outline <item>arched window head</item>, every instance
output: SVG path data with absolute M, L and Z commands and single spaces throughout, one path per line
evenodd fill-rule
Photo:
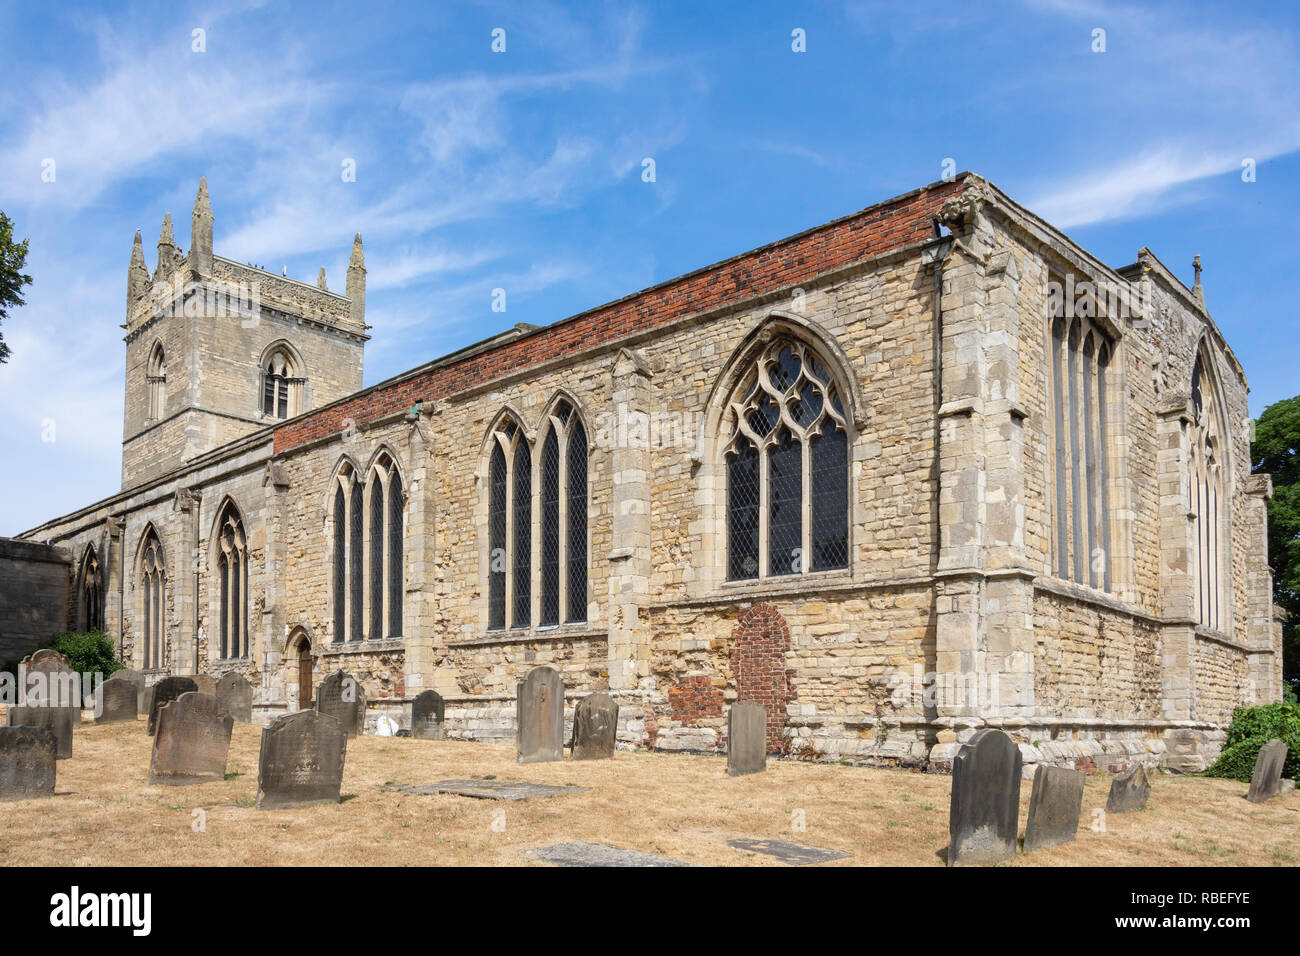
M 758 353 L 727 406 L 722 437 L 726 471 L 728 536 L 727 577 L 735 580 L 847 568 L 848 562 L 848 426 L 840 386 L 830 368 L 810 345 L 790 337 L 777 337 Z
M 332 550 L 332 581 L 331 594 L 334 643 L 363 640 L 363 572 L 364 560 L 362 548 L 363 518 L 361 483 L 357 471 L 346 461 L 337 471 L 332 483 L 329 503 L 330 515 L 329 525 Z
M 505 417 L 499 421 L 492 435 L 488 477 L 489 609 L 489 629 L 529 628 L 532 623 L 532 452 L 523 428 L 513 418 Z
M 403 546 L 405 493 L 401 475 L 393 458 L 386 451 L 377 457 L 366 476 L 364 499 L 364 555 L 366 583 L 363 616 L 367 629 L 367 637 L 372 640 L 401 638 L 403 632 L 402 621 L 404 590 L 404 550 Z
M 247 657 L 249 653 L 248 621 L 248 559 L 246 535 L 240 514 L 232 502 L 226 502 L 218 519 L 214 544 L 216 577 L 219 650 L 221 659 L 231 659 Z
M 160 669 L 165 665 L 166 605 L 166 571 L 163 550 L 156 531 L 150 526 L 141 544 L 138 575 L 139 595 L 139 656 L 143 669 Z
M 300 361 L 292 350 L 285 344 L 270 350 L 263 360 L 261 371 L 261 413 L 266 418 L 284 419 L 298 415 L 303 411 L 303 393 L 306 380 Z
M 102 573 L 94 546 L 88 545 L 84 554 L 78 575 L 78 617 L 79 629 L 84 632 L 103 630 L 103 586 Z
M 588 540 L 587 517 L 587 438 L 582 422 L 571 404 L 561 398 L 542 422 L 545 432 L 539 465 L 540 568 L 541 582 L 539 625 L 545 627 L 587 621 L 587 554 Z
M 1197 561 L 1196 612 L 1198 624 L 1217 630 L 1226 630 L 1228 625 L 1226 573 L 1230 559 L 1224 555 L 1225 543 L 1230 540 L 1226 528 L 1229 520 L 1224 455 L 1225 441 L 1220 402 L 1206 353 L 1202 350 L 1193 369 L 1190 388 L 1193 418 L 1189 431 L 1189 455 L 1191 511 L 1194 516 Z
M 161 342 L 156 342 L 151 350 L 147 364 L 146 377 L 146 398 L 148 420 L 156 420 L 162 418 L 165 412 L 166 400 L 166 366 L 165 353 Z

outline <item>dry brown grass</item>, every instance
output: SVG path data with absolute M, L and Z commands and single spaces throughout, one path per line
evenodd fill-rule
M 235 776 L 222 783 L 177 788 L 145 786 L 151 741 L 142 723 L 79 727 L 72 759 L 59 762 L 57 796 L 49 799 L 0 804 L 0 865 L 517 865 L 534 863 L 524 850 L 575 840 L 603 843 L 707 865 L 781 865 L 771 858 L 728 848 L 726 840 L 736 837 L 779 839 L 849 852 L 851 857 L 833 865 L 943 865 L 951 777 L 835 765 L 771 761 L 763 774 L 729 779 L 722 757 L 623 752 L 607 761 L 517 765 L 510 745 L 366 737 L 349 742 L 342 804 L 297 810 L 255 811 L 259 727 L 236 724 L 227 768 Z M 1091 809 L 1104 806 L 1110 777 L 1101 774 L 1088 780 L 1079 837 L 1076 844 L 1017 858 L 1014 865 L 1295 865 L 1300 859 L 1300 796 L 1294 793 L 1261 806 L 1244 801 L 1245 783 L 1155 774 L 1150 804 L 1145 813 L 1109 816 L 1105 833 L 1090 831 Z M 590 788 L 589 792 L 514 802 L 403 793 L 384 786 L 486 776 Z M 192 810 L 206 809 L 206 833 L 192 831 Z M 792 810 L 805 813 L 807 832 L 791 832 Z M 505 832 L 492 831 L 493 813 L 505 810 Z M 1022 788 L 1022 826 L 1031 789 L 1027 781 Z

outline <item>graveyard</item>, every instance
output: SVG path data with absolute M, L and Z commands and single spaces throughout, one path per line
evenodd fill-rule
M 135 720 L 77 726 L 72 757 L 59 760 L 53 797 L 0 802 L 6 833 L 0 841 L 0 866 L 427 865 L 510 866 L 547 865 L 531 852 L 574 842 L 616 847 L 674 861 L 705 866 L 784 866 L 782 859 L 744 848 L 756 841 L 780 841 L 848 854 L 819 866 L 944 866 L 953 776 L 768 758 L 764 771 L 731 777 L 726 757 L 619 751 L 610 759 L 575 760 L 566 746 L 562 760 L 520 764 L 514 745 L 362 735 L 348 738 L 339 802 L 285 809 L 256 809 L 262 727 L 235 721 L 223 778 L 184 786 L 148 785 L 154 739 L 143 716 Z M 1002 866 L 1292 866 L 1300 862 L 1300 797 L 1294 791 L 1252 804 L 1244 782 L 1151 772 L 1151 796 L 1142 812 L 1106 814 L 1104 831 L 1094 828 L 1095 810 L 1106 807 L 1112 774 L 1086 776 L 1077 836 L 1073 843 L 1017 855 Z M 524 781 L 570 789 L 555 795 L 501 800 L 407 790 L 452 779 L 489 785 Z M 1033 782 L 1022 781 L 1017 820 L 1023 837 Z

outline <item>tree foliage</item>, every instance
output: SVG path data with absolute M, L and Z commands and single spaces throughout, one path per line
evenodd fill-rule
M 24 239 L 21 243 L 14 241 L 12 221 L 0 211 L 0 322 L 8 317 L 10 309 L 25 304 L 21 290 L 32 281 L 31 276 L 23 273 L 28 251 L 28 240 Z M 11 353 L 0 332 L 0 363 L 5 362 Z
M 1254 471 L 1271 473 L 1274 493 L 1268 507 L 1268 558 L 1274 573 L 1274 600 L 1289 616 L 1284 627 L 1284 677 L 1293 683 L 1300 682 L 1300 395 L 1268 406 L 1258 420 L 1251 452 Z

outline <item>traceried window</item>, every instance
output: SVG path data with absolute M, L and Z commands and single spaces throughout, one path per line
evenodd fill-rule
M 227 501 L 218 520 L 214 547 L 215 553 L 216 585 L 218 589 L 218 619 L 217 626 L 221 659 L 247 658 L 249 651 L 248 624 L 248 563 L 247 542 L 242 520 L 233 503 Z
M 166 573 L 163 550 L 155 530 L 150 527 L 142 544 L 138 577 L 140 596 L 140 657 L 144 669 L 161 669 L 165 662 Z
M 283 419 L 300 414 L 303 410 L 302 405 L 305 380 L 300 361 L 288 346 L 274 347 L 263 360 L 261 375 L 261 411 L 264 417 Z
M 1198 623 L 1212 629 L 1225 630 L 1226 618 L 1223 608 L 1227 559 L 1222 555 L 1222 545 L 1226 538 L 1223 529 L 1227 516 L 1224 488 L 1224 440 L 1218 400 L 1203 353 L 1194 367 L 1191 384 L 1191 398 L 1194 416 L 1190 432 L 1191 509 L 1195 524 L 1197 563 L 1196 610 Z
M 102 572 L 94 546 L 88 545 L 84 554 L 78 576 L 78 617 L 81 631 L 102 631 L 104 626 L 103 605 L 103 585 Z
M 588 447 L 585 429 L 573 405 L 560 399 L 543 421 L 536 483 L 533 472 L 533 451 L 520 424 L 507 417 L 494 431 L 487 476 L 488 520 L 488 627 L 493 630 L 527 628 L 534 624 L 533 579 L 535 562 L 538 580 L 537 627 L 586 622 L 588 567 L 587 487 Z M 535 519 L 539 534 L 532 534 Z
M 727 410 L 724 437 L 728 532 L 727 577 L 736 580 L 840 569 L 848 567 L 848 428 L 840 388 L 828 367 L 805 342 L 781 337 L 766 347 L 748 371 Z
M 402 614 L 404 583 L 403 523 L 405 498 L 401 476 L 392 457 L 383 452 L 372 466 L 367 476 L 365 529 L 366 601 L 365 616 L 370 640 L 401 638 L 402 634 Z
M 1111 589 L 1108 429 L 1109 369 L 1113 349 L 1108 335 L 1088 317 L 1066 317 L 1063 299 L 1051 321 L 1051 393 L 1054 437 L 1055 567 L 1058 577 L 1103 590 Z
M 330 503 L 330 517 L 332 564 L 331 593 L 333 621 L 333 642 L 362 641 L 364 632 L 363 603 L 363 578 L 364 562 L 362 548 L 364 521 L 361 484 L 355 471 L 350 464 L 345 464 L 336 472 Z
M 146 375 L 147 408 L 148 418 L 153 421 L 162 418 L 165 412 L 166 400 L 166 368 L 165 353 L 162 345 L 160 341 L 153 346 L 149 356 Z

